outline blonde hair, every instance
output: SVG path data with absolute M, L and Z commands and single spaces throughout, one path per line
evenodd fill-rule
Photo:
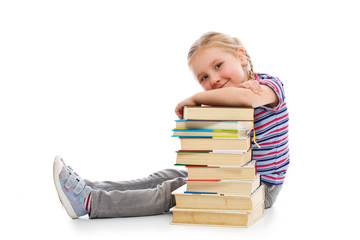
M 215 32 L 208 32 L 204 34 L 191 46 L 191 47 L 188 53 L 188 63 L 189 65 L 192 58 L 198 50 L 204 47 L 220 47 L 232 54 L 236 55 L 237 51 L 239 48 L 244 49 L 247 60 L 247 65 L 245 66 L 248 72 L 249 80 L 251 79 L 255 79 L 255 75 L 253 69 L 253 65 L 251 59 L 249 55 L 244 47 L 243 43 L 237 38 L 221 33 Z

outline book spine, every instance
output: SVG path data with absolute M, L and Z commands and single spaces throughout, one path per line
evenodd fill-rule
M 215 123 L 219 123 L 217 122 L 221 123 L 223 122 L 226 123 L 239 123 L 243 121 L 236 121 L 228 120 L 230 121 L 224 120 L 175 120 L 175 122 L 196 122 L 198 123 L 203 122 L 208 123 L 206 122 Z M 253 120 L 249 120 L 248 122 L 253 122 Z
M 186 191 L 183 193 L 188 194 L 207 194 L 216 195 L 220 195 L 216 192 L 194 192 Z
M 237 129 L 211 129 L 195 128 L 175 128 L 173 129 L 172 130 L 172 131 L 176 131 L 191 132 L 232 132 L 237 133 L 240 131 Z M 245 128 L 244 130 L 246 130 Z
M 175 152 L 179 153 L 210 153 L 214 151 L 212 150 L 179 150 Z
M 198 136 L 192 135 L 194 136 L 188 135 L 172 135 L 172 137 L 187 138 L 203 138 L 220 139 L 247 139 L 249 138 L 248 134 L 247 136 Z
M 248 151 L 242 150 L 179 150 L 175 152 L 177 153 L 214 153 L 231 154 L 243 154 L 252 149 L 249 149 Z
M 187 166 L 194 167 L 206 167 L 209 165 L 203 165 L 189 164 L 174 164 L 174 166 L 182 166 L 189 167 Z
M 179 165 L 184 166 L 188 168 L 247 168 L 245 167 L 253 168 L 253 166 L 247 166 L 248 163 L 242 166 L 228 166 L 212 165 L 194 165 L 181 164 Z M 256 170 L 256 165 L 255 168 Z
M 200 182 L 198 181 L 202 182 L 200 181 L 213 182 L 220 182 L 223 180 L 219 179 L 186 179 L 186 182 L 190 182 L 188 181 L 193 182 Z
M 195 136 L 187 135 L 172 135 L 172 137 L 187 138 L 215 138 L 212 136 L 201 136 L 193 135 Z

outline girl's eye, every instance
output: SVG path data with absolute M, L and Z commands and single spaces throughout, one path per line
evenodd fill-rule
M 218 63 L 220 64 L 216 64 L 215 69 L 219 69 L 222 64 L 223 63 Z
M 204 75 L 201 79 L 200 82 L 201 82 L 207 79 L 208 77 L 208 75 Z

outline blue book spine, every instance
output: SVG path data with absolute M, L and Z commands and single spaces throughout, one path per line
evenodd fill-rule
M 186 191 L 183 193 L 190 194 L 209 194 L 216 195 L 219 193 L 211 192 L 192 192 Z

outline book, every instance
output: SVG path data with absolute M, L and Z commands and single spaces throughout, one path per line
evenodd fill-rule
M 254 120 L 254 108 L 198 106 L 185 106 L 183 110 L 184 120 L 177 120 L 172 136 L 180 139 L 181 148 L 177 152 L 176 165 L 186 166 L 188 170 L 188 178 L 185 185 L 171 193 L 176 199 L 176 206 L 171 209 L 173 216 L 172 224 L 196 224 L 242 226 L 249 226 L 259 219 L 264 215 L 264 205 L 265 195 L 264 188 L 260 183 L 260 177 L 256 171 L 256 161 L 252 161 L 251 138 L 250 134 L 253 133 L 255 139 Z
M 235 129 L 239 130 L 244 129 L 253 129 L 253 121 L 216 121 L 196 120 L 175 120 L 177 129 L 197 129 L 201 128 L 202 129 Z
M 186 194 L 187 184 L 186 184 L 172 192 L 172 195 L 174 195 L 176 202 L 176 208 L 181 209 L 207 209 L 230 210 L 252 210 L 256 208 L 260 204 L 264 201 L 265 197 L 264 187 L 262 185 L 257 188 L 252 194 L 220 194 L 222 193 L 214 194 L 199 193 L 195 194 L 187 193 Z
M 209 150 L 205 151 L 185 150 L 178 150 L 176 160 L 176 165 L 212 165 L 235 166 L 241 166 L 245 164 L 250 161 L 252 157 L 252 150 L 246 151 L 217 151 Z
M 256 161 L 252 159 L 252 161 L 242 166 L 208 166 L 204 167 L 194 166 L 186 166 L 188 169 L 188 179 L 195 180 L 251 180 L 255 179 L 256 175 Z
M 244 130 L 230 129 L 183 129 L 175 128 L 174 130 L 173 128 L 173 133 L 172 137 L 202 137 L 206 136 L 211 137 L 237 137 L 235 138 L 244 137 L 242 138 L 247 137 L 251 130 L 243 129 Z
M 183 119 L 186 120 L 224 120 L 247 121 L 254 121 L 254 108 L 236 107 L 225 107 L 203 106 L 184 106 L 183 111 Z
M 260 184 L 260 177 L 258 174 L 255 179 L 249 180 L 223 180 L 209 181 L 197 180 L 187 179 L 186 189 L 186 193 L 204 193 L 219 194 L 217 193 L 226 194 L 231 194 L 229 193 L 238 194 L 250 194 L 254 192 L 258 188 Z
M 238 150 L 247 151 L 250 149 L 251 143 L 249 135 L 245 138 L 234 138 L 228 137 L 230 138 L 214 137 L 180 137 L 181 150 Z
M 254 210 L 229 210 L 207 209 L 186 209 L 175 207 L 171 209 L 173 216 L 172 224 L 191 224 L 212 225 L 235 226 L 247 227 L 251 225 L 264 216 L 264 203 L 260 203 Z

